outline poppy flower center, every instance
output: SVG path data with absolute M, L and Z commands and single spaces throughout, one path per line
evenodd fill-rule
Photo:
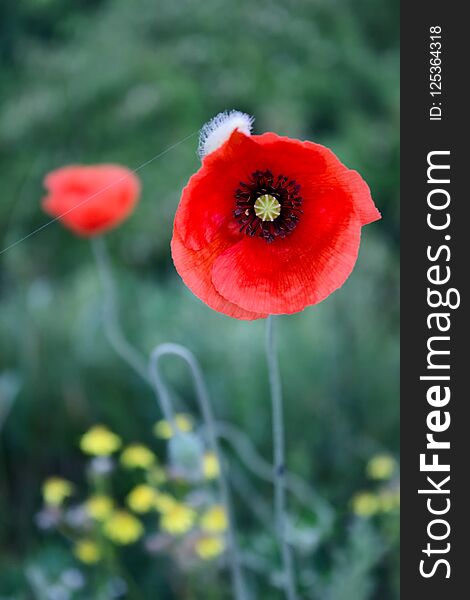
M 240 224 L 240 231 L 251 237 L 258 236 L 270 243 L 277 238 L 284 238 L 294 230 L 299 222 L 302 212 L 301 208 L 302 200 L 300 194 L 300 185 L 295 181 L 282 174 L 276 176 L 269 170 L 253 172 L 247 182 L 240 182 L 240 186 L 235 192 L 235 208 L 233 215 Z
M 254 204 L 254 210 L 257 217 L 264 221 L 274 221 L 280 214 L 281 210 L 281 206 L 277 199 L 273 196 L 269 194 L 265 194 L 258 197 Z

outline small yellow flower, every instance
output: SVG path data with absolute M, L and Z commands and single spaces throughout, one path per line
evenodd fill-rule
M 98 562 L 101 558 L 101 551 L 98 545 L 93 541 L 88 539 L 84 539 L 79 541 L 75 544 L 73 552 L 76 557 L 82 562 L 86 564 L 94 564 Z
M 399 508 L 400 504 L 400 494 L 399 490 L 385 490 L 379 494 L 378 499 L 379 505 L 379 509 L 383 512 L 387 513 Z
M 51 477 L 44 481 L 42 488 L 42 492 L 45 503 L 51 506 L 60 506 L 66 498 L 71 496 L 73 492 L 73 485 L 68 481 L 59 477 Z
M 225 545 L 224 541 L 221 537 L 213 536 L 204 536 L 197 541 L 195 545 L 195 549 L 196 553 L 201 559 L 206 560 L 210 560 L 215 558 L 223 553 L 225 549 Z
M 153 466 L 156 461 L 156 457 L 150 449 L 143 445 L 139 444 L 131 444 L 125 448 L 120 457 L 120 462 L 124 467 L 129 469 L 140 468 L 147 469 Z
M 155 424 L 154 429 L 154 434 L 158 437 L 162 439 L 170 439 L 173 435 L 172 427 L 168 421 L 164 420 L 160 420 Z M 193 424 L 190 416 L 186 414 L 182 413 L 175 414 L 175 423 L 178 430 L 184 433 L 192 431 L 193 427 Z
M 206 511 L 202 516 L 200 521 L 200 525 L 202 529 L 206 532 L 211 533 L 219 533 L 223 532 L 227 529 L 228 525 L 228 519 L 227 514 L 223 506 L 219 505 L 215 505 Z
M 173 506 L 163 513 L 160 521 L 161 529 L 171 534 L 178 535 L 188 532 L 192 527 L 196 518 L 196 514 L 194 510 L 182 503 L 175 503 Z
M 146 484 L 140 484 L 132 489 L 128 495 L 126 500 L 129 507 L 136 513 L 146 513 L 155 508 L 155 503 L 157 492 L 150 486 Z
M 85 508 L 87 512 L 91 517 L 97 521 L 103 521 L 107 519 L 110 515 L 112 513 L 114 504 L 112 499 L 108 496 L 104 495 L 94 495 L 89 498 L 85 503 Z
M 170 494 L 164 493 L 156 492 L 154 499 L 154 505 L 157 511 L 164 513 L 168 511 L 175 506 L 177 502 Z
M 80 442 L 80 447 L 83 452 L 95 456 L 108 456 L 120 448 L 122 442 L 119 436 L 112 432 L 107 428 L 101 425 L 95 425 L 82 436 Z
M 206 479 L 210 480 L 218 478 L 220 473 L 220 466 L 216 456 L 214 452 L 206 452 L 203 457 L 203 474 Z
M 353 512 L 357 515 L 361 517 L 369 517 L 375 515 L 380 509 L 378 496 L 372 493 L 368 492 L 360 492 L 355 494 L 351 501 L 352 507 Z
M 371 459 L 368 463 L 366 469 L 367 474 L 371 479 L 378 480 L 386 480 L 390 478 L 393 474 L 396 468 L 396 462 L 393 457 L 388 454 L 378 454 Z
M 120 510 L 113 513 L 108 520 L 104 523 L 103 532 L 113 542 L 120 545 L 125 545 L 133 543 L 139 539 L 143 534 L 144 529 L 140 521 L 130 513 L 124 510 Z

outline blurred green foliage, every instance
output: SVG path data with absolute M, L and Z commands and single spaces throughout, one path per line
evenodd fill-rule
M 78 0 L 70 4 L 56 0 L 8 1 L 0 5 L 0 250 L 7 247 L 48 221 L 40 209 L 44 173 L 66 163 L 118 162 L 135 168 L 191 133 L 221 109 L 236 108 L 256 115 L 255 129 L 308 139 L 330 146 L 347 165 L 360 171 L 368 182 L 384 220 L 365 228 L 358 266 L 344 287 L 322 304 L 280 321 L 280 355 L 286 406 L 286 430 L 289 468 L 310 482 L 336 509 L 334 531 L 311 560 L 313 598 L 324 600 L 398 599 L 397 529 L 354 521 L 349 513 L 349 498 L 365 485 L 364 464 L 379 451 L 398 452 L 398 229 L 399 95 L 398 2 L 390 0 L 292 0 L 228 1 Z M 58 538 L 47 538 L 33 524 L 40 502 L 40 483 L 48 474 L 59 473 L 79 483 L 84 471 L 76 440 L 92 422 L 105 422 L 127 440 L 150 441 L 150 425 L 160 416 L 151 391 L 113 353 L 104 336 L 100 316 L 100 286 L 89 245 L 54 223 L 0 255 L 0 410 L 1 442 L 0 483 L 0 598 L 32 598 L 25 576 L 26 568 L 61 569 L 67 562 Z M 138 172 L 144 186 L 140 205 L 129 223 L 107 237 L 114 263 L 123 326 L 132 343 L 147 354 L 156 343 L 172 340 L 187 345 L 203 364 L 217 417 L 240 425 L 267 459 L 271 455 L 270 410 L 263 351 L 264 324 L 233 321 L 208 309 L 191 295 L 174 272 L 169 254 L 172 220 L 182 187 L 198 166 L 196 135 Z M 133 574 L 149 599 L 154 589 L 171 599 L 170 570 L 133 560 Z M 179 397 L 196 412 L 191 384 L 182 366 L 167 359 L 167 373 Z M 236 510 L 243 535 L 258 536 L 263 547 L 263 529 L 242 503 Z M 266 582 L 256 581 L 257 599 L 278 598 Z M 258 489 L 270 503 L 272 489 L 263 483 Z

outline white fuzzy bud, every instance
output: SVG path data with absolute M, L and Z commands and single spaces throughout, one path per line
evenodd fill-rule
M 201 158 L 206 156 L 223 145 L 230 137 L 234 130 L 238 129 L 241 132 L 247 135 L 251 134 L 254 117 L 236 110 L 221 112 L 205 124 L 200 131 L 198 153 Z

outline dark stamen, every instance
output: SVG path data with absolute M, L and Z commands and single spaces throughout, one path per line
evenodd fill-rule
M 257 170 L 251 174 L 248 182 L 240 182 L 240 186 L 235 192 L 235 208 L 232 214 L 240 224 L 240 231 L 252 237 L 257 236 L 261 237 L 271 244 L 277 237 L 283 238 L 290 234 L 296 227 L 300 220 L 302 212 L 302 198 L 299 194 L 300 186 L 295 180 L 291 180 L 286 176 L 281 174 L 275 177 L 270 170 L 261 171 Z M 255 203 L 261 197 L 266 195 L 276 199 L 280 206 L 280 214 L 273 220 L 264 220 L 255 214 Z

